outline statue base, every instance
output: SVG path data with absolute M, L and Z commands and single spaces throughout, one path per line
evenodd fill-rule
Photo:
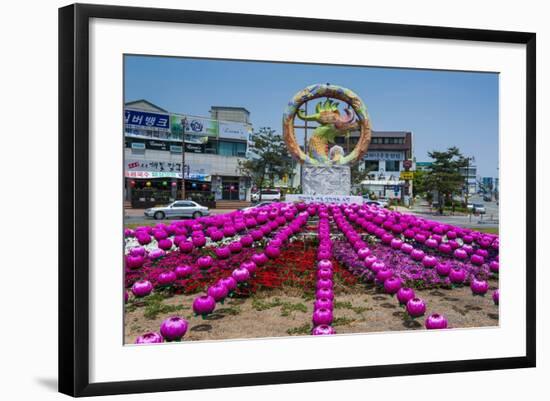
M 304 164 L 302 167 L 302 191 L 304 195 L 326 195 L 349 196 L 351 191 L 351 176 L 350 167 L 345 165 L 321 166 Z

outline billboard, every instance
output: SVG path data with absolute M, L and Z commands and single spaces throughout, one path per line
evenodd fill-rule
M 179 137 L 181 138 L 183 131 L 183 122 L 186 121 L 185 134 L 187 135 L 207 137 L 218 137 L 219 126 L 218 121 L 206 118 L 172 114 L 170 117 L 170 127 L 172 136 Z
M 140 127 L 147 127 L 154 128 L 167 131 L 170 129 L 169 122 L 169 115 L 167 114 L 158 113 L 141 111 L 129 109 L 124 109 L 125 117 L 125 124 L 129 126 Z
M 221 138 L 243 140 L 248 140 L 249 136 L 249 129 L 247 125 L 242 123 L 235 122 L 231 122 L 219 121 L 219 137 Z

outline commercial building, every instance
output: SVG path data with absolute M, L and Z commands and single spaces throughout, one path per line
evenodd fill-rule
M 481 184 L 481 188 L 480 188 L 484 193 L 488 193 L 491 194 L 494 188 L 494 181 L 493 177 L 482 177 Z
M 225 108 L 218 106 L 212 108 L 210 117 L 191 116 L 169 112 L 144 99 L 126 103 L 125 108 L 125 176 L 126 200 L 136 207 L 140 207 L 167 202 L 181 197 L 181 177 L 184 170 L 186 198 L 193 199 L 206 204 L 215 200 L 246 200 L 250 198 L 250 181 L 240 173 L 238 167 L 239 159 L 246 157 L 249 135 L 252 129 L 249 117 L 250 113 L 244 108 Z M 211 117 L 223 116 L 225 120 Z M 232 112 L 223 114 L 224 109 Z M 185 153 L 181 154 L 184 146 Z
M 465 186 L 463 192 L 468 195 L 472 195 L 476 193 L 478 188 L 477 181 L 477 167 L 472 164 L 468 164 L 468 166 L 463 168 L 459 169 L 460 173 L 464 178 L 465 182 Z
M 408 202 L 408 198 L 412 192 L 412 180 L 402 178 L 402 173 L 411 168 L 410 164 L 413 157 L 412 133 L 407 131 L 372 131 L 372 138 L 367 152 L 360 165 L 360 170 L 368 170 L 368 179 L 361 182 L 361 189 L 373 194 L 381 198 L 397 198 Z M 356 144 L 359 138 L 359 132 L 353 132 L 348 138 L 344 137 L 337 138 L 336 143 L 343 147 L 346 153 L 350 152 Z

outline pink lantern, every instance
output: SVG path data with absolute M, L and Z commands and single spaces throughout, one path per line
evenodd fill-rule
M 312 320 L 314 325 L 316 326 L 321 325 L 329 325 L 332 323 L 333 319 L 333 315 L 330 309 L 322 308 L 314 311 Z
M 216 301 L 212 296 L 206 295 L 196 297 L 193 303 L 193 310 L 196 315 L 200 315 L 204 316 L 212 312 L 215 308 Z
M 416 297 L 409 300 L 406 305 L 406 309 L 410 316 L 414 317 L 418 317 L 423 315 L 425 313 L 426 309 L 426 305 L 424 301 L 419 298 L 416 298 Z
M 446 329 L 448 324 L 447 319 L 442 315 L 435 313 L 427 317 L 425 322 L 425 326 L 427 330 L 436 329 Z
M 208 288 L 207 293 L 210 296 L 217 302 L 223 301 L 225 297 L 227 297 L 229 290 L 224 284 L 220 282 L 220 283 L 214 285 Z
M 397 291 L 396 296 L 400 304 L 402 305 L 406 304 L 409 300 L 415 297 L 415 294 L 413 289 L 405 287 L 402 287 Z
M 315 327 L 314 327 L 312 331 L 312 335 L 330 335 L 337 334 L 335 330 L 332 326 L 328 325 L 320 325 Z

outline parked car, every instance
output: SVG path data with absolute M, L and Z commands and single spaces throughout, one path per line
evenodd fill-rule
M 261 190 L 261 200 L 263 201 L 268 200 L 273 201 L 277 201 L 281 200 L 281 192 L 278 190 L 271 189 Z M 253 202 L 260 201 L 260 192 L 255 192 L 257 193 L 252 194 L 251 199 Z
M 144 215 L 147 217 L 152 217 L 158 220 L 174 217 L 188 217 L 197 218 L 203 216 L 209 215 L 209 209 L 193 201 L 188 200 L 180 201 L 175 201 L 166 206 L 149 208 L 144 211 Z
M 487 202 L 491 202 L 492 201 L 492 197 L 489 195 L 484 195 L 483 197 L 483 201 Z
M 364 196 L 363 198 L 364 200 L 364 204 L 371 205 L 375 205 L 382 208 L 386 208 L 388 205 L 388 201 L 384 199 L 371 200 L 368 196 Z
M 260 202 L 251 206 L 240 209 L 244 211 L 245 211 L 253 209 L 259 207 L 270 205 L 274 203 L 273 201 L 263 201 L 261 202 Z
M 473 205 L 473 212 L 477 214 L 485 214 L 486 212 L 485 206 L 483 204 L 475 203 Z

